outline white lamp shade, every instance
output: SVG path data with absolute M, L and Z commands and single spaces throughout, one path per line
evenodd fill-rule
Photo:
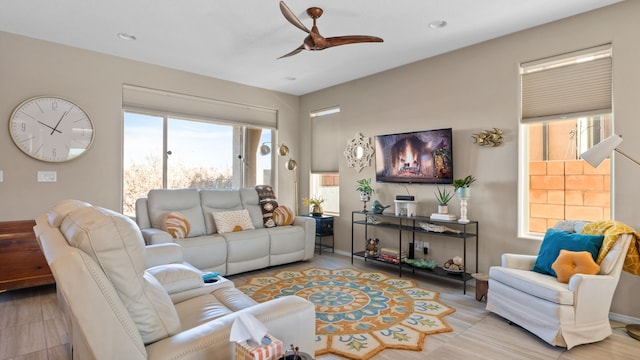
M 611 152 L 617 148 L 623 140 L 619 135 L 614 134 L 589 149 L 581 154 L 581 158 L 595 168 L 599 166 L 603 160 L 610 156 Z

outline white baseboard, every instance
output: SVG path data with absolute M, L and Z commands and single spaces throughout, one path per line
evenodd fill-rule
M 633 317 L 625 315 L 613 313 L 609 312 L 609 319 L 627 324 L 640 324 L 640 318 Z

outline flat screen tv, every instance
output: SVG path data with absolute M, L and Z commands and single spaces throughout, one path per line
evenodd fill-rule
M 376 182 L 440 184 L 451 184 L 453 180 L 452 129 L 428 130 L 375 136 Z

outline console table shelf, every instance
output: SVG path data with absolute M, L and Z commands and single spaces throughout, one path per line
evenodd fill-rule
M 471 273 L 467 271 L 467 239 L 475 240 L 475 272 L 478 273 L 478 222 L 460 223 L 453 221 L 431 220 L 430 217 L 396 215 L 391 213 L 376 214 L 360 211 L 352 211 L 352 223 L 351 262 L 356 257 L 397 266 L 401 277 L 403 269 L 410 269 L 414 275 L 416 270 L 424 274 L 438 276 L 463 282 L 463 293 L 466 293 L 466 282 L 472 279 Z M 418 267 L 401 261 L 397 264 L 375 256 L 366 255 L 364 251 L 356 251 L 354 247 L 354 226 L 364 226 L 364 239 L 363 244 L 367 243 L 369 227 L 388 229 L 398 231 L 398 251 L 402 251 L 403 239 L 403 232 L 410 233 L 411 244 L 415 244 L 415 234 L 421 234 L 429 236 L 436 240 L 453 240 L 462 242 L 463 255 L 462 255 L 465 272 L 450 272 L 441 267 L 437 267 L 433 269 Z M 425 230 L 418 225 L 422 222 L 427 222 L 432 224 L 445 226 L 457 232 L 440 232 Z M 367 216 L 373 216 L 381 222 L 376 223 L 367 221 Z M 362 215 L 366 219 L 361 219 Z

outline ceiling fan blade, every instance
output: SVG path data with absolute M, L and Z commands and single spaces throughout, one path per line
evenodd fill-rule
M 292 56 L 297 54 L 301 52 L 301 51 L 305 49 L 303 44 L 301 46 L 290 52 L 282 56 L 278 57 L 278 59 L 279 59 Z
M 327 43 L 327 47 L 331 47 L 343 45 L 356 43 L 373 42 L 383 42 L 383 39 L 378 37 L 373 36 L 355 35 L 344 36 L 332 37 L 326 38 Z
M 311 31 L 294 15 L 294 14 L 287 6 L 283 1 L 280 1 L 280 8 L 282 13 L 287 20 L 292 24 L 302 30 L 308 33 Z

